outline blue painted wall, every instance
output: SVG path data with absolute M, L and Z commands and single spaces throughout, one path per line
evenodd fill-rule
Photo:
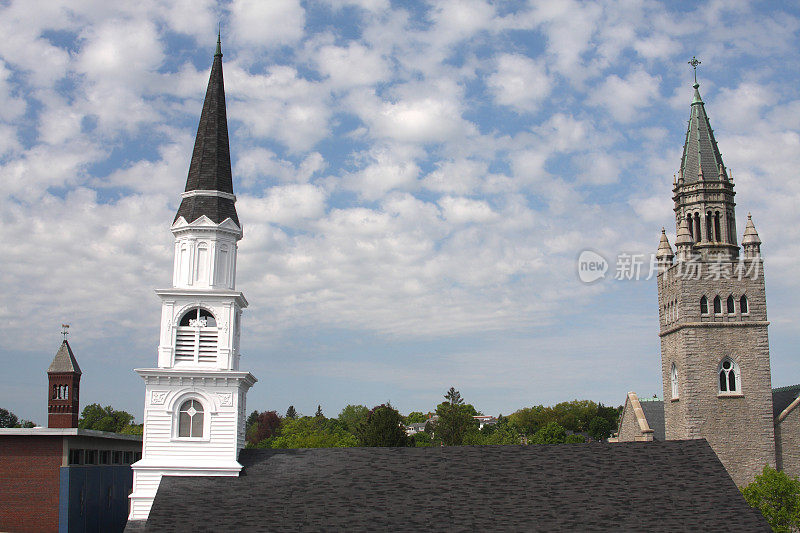
M 106 532 L 122 532 L 125 528 L 128 511 L 128 496 L 132 489 L 132 468 L 128 465 L 74 465 L 60 467 L 59 528 L 59 533 Z

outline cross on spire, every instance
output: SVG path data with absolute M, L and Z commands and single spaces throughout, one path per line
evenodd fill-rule
M 696 74 L 698 65 L 702 62 L 695 57 L 694 55 L 690 61 L 688 61 L 688 64 L 692 66 L 694 71 L 694 81 L 696 85 L 697 83 L 697 78 Z
M 61 325 L 62 329 L 61 333 L 63 336 L 65 342 L 67 339 L 67 337 L 69 333 L 68 328 L 69 330 L 70 325 L 68 324 L 63 324 Z

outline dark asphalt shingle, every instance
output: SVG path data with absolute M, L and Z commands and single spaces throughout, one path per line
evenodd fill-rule
M 226 108 L 222 64 L 222 57 L 221 53 L 214 57 L 210 76 L 201 115 L 187 179 L 185 191 L 207 190 L 233 194 L 232 176 L 226 113 Z M 183 215 L 187 222 L 192 222 L 204 214 L 214 222 L 219 223 L 229 217 L 240 226 L 233 200 L 224 198 L 195 196 L 183 199 L 174 220 Z
M 643 443 L 604 443 L 540 446 L 475 446 L 432 448 L 351 448 L 275 450 L 244 450 L 239 458 L 245 469 L 239 478 L 213 477 L 164 477 L 147 523 L 147 531 L 471 531 L 635 530 L 672 531 L 696 530 L 769 531 L 761 515 L 749 507 L 705 440 Z

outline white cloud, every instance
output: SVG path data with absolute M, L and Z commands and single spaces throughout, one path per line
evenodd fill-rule
M 551 90 L 551 82 L 548 77 L 543 63 L 518 54 L 503 54 L 497 60 L 497 70 L 488 78 L 487 83 L 494 95 L 496 101 L 502 105 L 507 105 L 525 111 L 535 111 Z
M 405 160 L 389 149 L 382 149 L 370 155 L 372 162 L 360 171 L 347 175 L 343 180 L 343 185 L 368 200 L 377 200 L 391 190 L 409 188 L 415 183 L 420 172 L 419 168 L 415 163 Z
M 362 85 L 370 85 L 385 79 L 389 74 L 389 70 L 385 60 L 379 53 L 360 44 L 351 42 L 347 47 L 334 46 L 324 46 L 319 49 L 316 59 L 320 72 L 329 78 L 332 86 L 336 88 L 346 88 Z
M 660 77 L 651 75 L 641 70 L 635 70 L 622 79 L 616 75 L 610 75 L 599 88 L 595 89 L 589 100 L 592 104 L 604 107 L 618 122 L 625 123 L 642 120 L 648 116 L 643 110 L 652 106 L 652 102 L 659 96 Z
M 476 223 L 486 223 L 497 219 L 497 215 L 492 209 L 487 202 L 480 200 L 476 200 L 463 197 L 459 197 L 445 196 L 439 200 L 439 204 L 447 221 L 455 224 Z
M 326 193 L 321 189 L 309 184 L 289 184 L 291 185 L 274 186 L 267 190 L 267 194 L 263 197 L 259 198 L 243 195 L 239 199 L 239 208 L 242 218 L 270 222 L 286 226 L 292 226 L 304 220 L 319 218 L 325 211 Z
M 234 0 L 230 8 L 232 19 L 232 35 L 236 41 L 246 45 L 272 46 L 293 44 L 302 38 L 305 21 L 305 11 L 297 0 L 272 0 L 268 1 L 250 0 Z

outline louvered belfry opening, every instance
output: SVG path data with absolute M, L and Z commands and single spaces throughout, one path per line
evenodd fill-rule
M 183 315 L 177 328 L 175 348 L 175 362 L 195 363 L 200 364 L 216 364 L 218 348 L 218 330 L 216 321 L 212 313 L 205 309 L 199 307 L 190 310 Z

